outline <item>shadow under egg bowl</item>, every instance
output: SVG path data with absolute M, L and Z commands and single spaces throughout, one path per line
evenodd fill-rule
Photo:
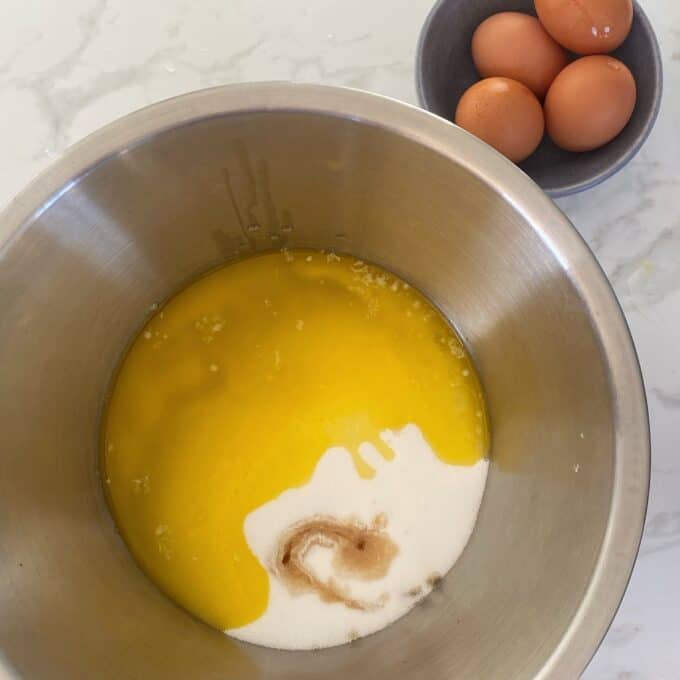
M 628 124 L 614 140 L 595 150 L 583 153 L 570 152 L 558 148 L 546 134 L 538 149 L 519 166 L 553 198 L 570 195 L 596 186 L 623 168 L 639 151 L 654 126 L 662 99 L 662 65 L 660 51 L 652 26 L 639 4 L 634 3 L 634 17 L 631 31 L 626 40 L 612 55 L 627 65 L 636 80 L 637 90 L 636 106 Z M 493 14 L 506 11 L 517 11 L 535 15 L 533 0 L 439 0 L 430 13 L 421 32 L 417 49 L 416 82 L 420 104 L 426 109 L 450 121 L 454 119 L 456 107 L 463 93 L 480 78 L 472 61 L 471 42 L 474 31 L 480 23 Z
M 612 290 L 589 249 L 554 203 L 510 162 L 467 133 L 422 110 L 364 92 L 307 85 L 257 84 L 212 89 L 168 100 L 115 122 L 81 142 L 18 196 L 0 217 L 0 231 L 8 235 L 0 246 L 0 596 L 0 674 L 27 678 L 309 680 L 486 678 L 577 678 L 597 648 L 623 595 L 636 556 L 644 520 L 649 482 L 649 433 L 644 392 L 632 340 Z M 423 604 L 381 632 L 348 645 L 316 652 L 283 652 L 236 642 L 188 615 L 145 578 L 115 530 L 96 470 L 101 413 L 117 363 L 155 304 L 211 268 L 239 255 L 284 247 L 341 250 L 388 268 L 424 293 L 454 323 L 471 352 L 487 398 L 493 440 L 488 480 L 476 527 L 462 557 Z M 434 517 L 444 542 L 448 533 L 446 517 Z

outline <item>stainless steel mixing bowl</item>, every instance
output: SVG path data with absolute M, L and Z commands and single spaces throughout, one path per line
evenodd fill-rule
M 173 99 L 134 114 L 87 138 L 21 194 L 1 217 L 0 231 L 10 234 L 0 249 L 0 664 L 9 676 L 36 678 L 280 680 L 428 678 L 576 678 L 596 649 L 622 597 L 638 549 L 648 492 L 649 448 L 645 399 L 634 349 L 616 299 L 590 251 L 555 205 L 519 170 L 469 135 L 428 113 L 376 96 L 348 90 L 285 84 L 261 84 L 208 90 Z M 338 249 L 384 265 L 422 289 L 452 319 L 472 350 L 487 394 L 493 430 L 492 466 L 478 524 L 464 555 L 436 592 L 412 613 L 383 632 L 350 645 L 317 653 L 285 653 L 236 643 L 192 618 L 158 591 L 139 570 L 114 529 L 97 476 L 97 451 L 100 414 L 115 365 L 154 302 L 163 300 L 199 273 L 238 254 L 284 246 Z M 446 518 L 431 518 L 441 524 L 441 540 L 446 541 Z

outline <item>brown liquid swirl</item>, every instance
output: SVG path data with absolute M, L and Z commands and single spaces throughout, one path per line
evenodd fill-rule
M 386 575 L 399 549 L 385 530 L 387 522 L 385 514 L 378 514 L 372 524 L 367 526 L 354 521 L 342 521 L 326 516 L 317 516 L 294 524 L 280 538 L 274 560 L 273 571 L 292 593 L 315 592 L 324 602 L 340 602 L 349 608 L 365 611 L 370 611 L 383 607 L 387 598 L 386 594 L 374 601 L 365 601 L 352 597 L 348 590 L 335 577 L 377 581 Z M 333 576 L 323 581 L 308 566 L 306 562 L 309 551 L 316 547 L 333 550 L 332 566 Z

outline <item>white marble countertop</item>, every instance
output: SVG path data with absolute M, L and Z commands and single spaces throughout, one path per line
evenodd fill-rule
M 200 0 L 20 0 L 0 2 L 0 207 L 71 144 L 113 119 L 158 100 L 198 88 L 246 80 L 290 79 L 360 87 L 415 103 L 413 66 L 417 35 L 433 0 Z M 680 4 L 675 0 L 647 0 L 643 3 L 658 33 L 664 57 L 665 97 L 658 124 L 641 153 L 625 170 L 599 188 L 559 202 L 591 246 L 609 276 L 624 307 L 639 352 L 648 392 L 653 441 L 652 484 L 649 512 L 641 553 L 626 598 L 604 643 L 585 675 L 586 680 L 680 680 L 680 328 Z

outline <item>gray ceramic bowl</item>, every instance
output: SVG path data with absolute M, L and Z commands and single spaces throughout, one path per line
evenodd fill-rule
M 528 174 L 553 198 L 579 192 L 597 185 L 618 171 L 633 158 L 649 134 L 657 117 L 662 95 L 662 67 L 659 47 L 650 22 L 637 2 L 632 30 L 624 44 L 612 54 L 628 66 L 635 77 L 638 89 L 637 104 L 630 122 L 621 134 L 610 143 L 594 151 L 583 153 L 573 153 L 559 149 L 546 136 L 536 152 L 519 166 Z M 533 0 L 439 0 L 432 10 L 421 32 L 417 53 L 416 77 L 419 100 L 423 107 L 449 120 L 453 119 L 457 103 L 465 90 L 479 79 L 471 57 L 470 44 L 474 29 L 487 17 L 502 11 L 521 11 L 535 15 Z

